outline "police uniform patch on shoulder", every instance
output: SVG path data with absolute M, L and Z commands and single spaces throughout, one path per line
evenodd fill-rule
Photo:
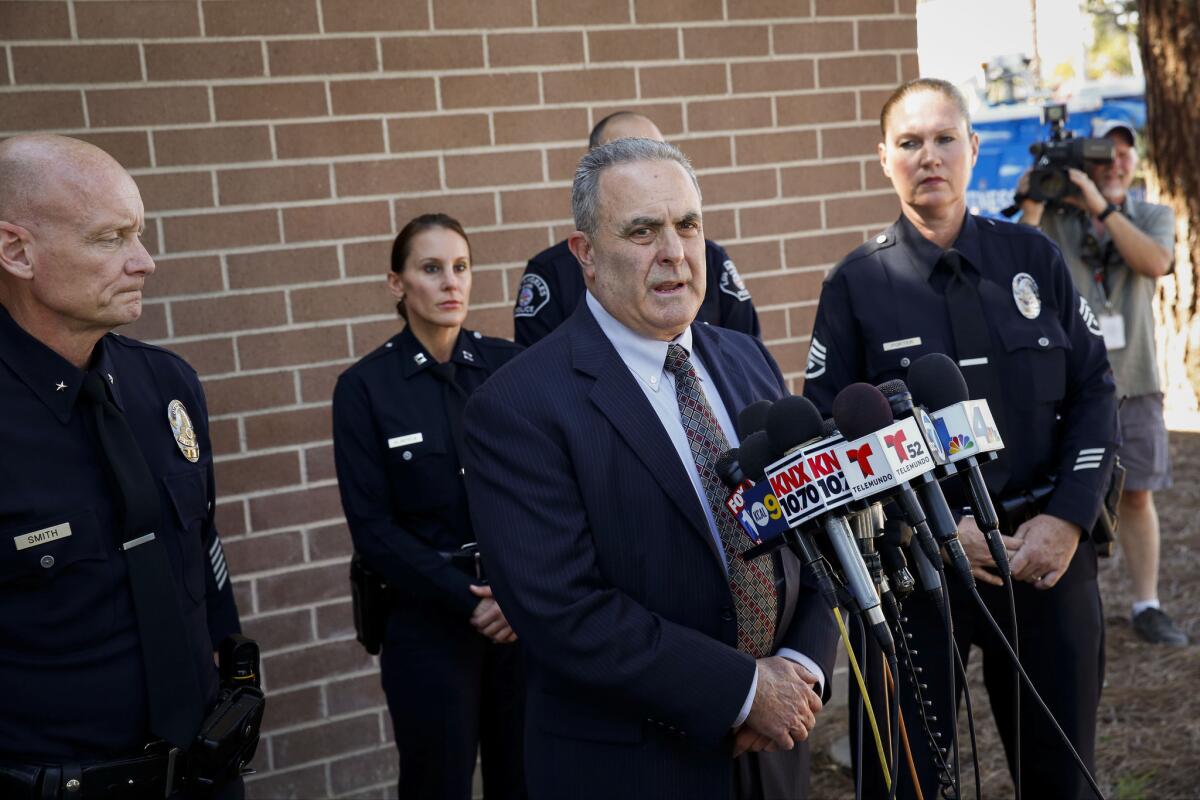
M 513 313 L 515 318 L 534 317 L 550 300 L 550 291 L 547 282 L 539 275 L 531 273 L 524 275 L 519 285 L 516 304 Z
M 182 402 L 176 399 L 171 401 L 168 407 L 168 420 L 178 447 L 182 453 L 190 462 L 195 463 L 199 460 L 200 452 L 193 425 Z
M 1102 337 L 1102 329 L 1099 321 L 1086 299 L 1080 296 L 1079 301 L 1079 314 L 1089 332 L 1098 337 Z
M 1021 272 L 1014 276 L 1012 283 L 1012 290 L 1014 301 L 1020 313 L 1027 319 L 1035 319 L 1040 315 L 1041 303 L 1037 283 L 1031 275 L 1025 272 Z
M 825 373 L 827 353 L 825 346 L 821 344 L 815 335 L 811 339 L 810 349 L 806 366 L 805 379 L 812 379 L 817 378 Z
M 732 260 L 728 259 L 723 262 L 723 269 L 720 280 L 720 290 L 725 293 L 734 297 L 739 301 L 748 301 L 751 296 Z

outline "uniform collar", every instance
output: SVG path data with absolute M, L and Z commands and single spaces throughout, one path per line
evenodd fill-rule
M 635 376 L 651 390 L 657 392 L 662 384 L 668 348 L 672 343 L 681 345 L 691 358 L 693 352 L 691 327 L 686 328 L 681 335 L 671 342 L 648 338 L 635 332 L 612 316 L 588 290 L 585 295 L 585 301 L 601 330 L 611 343 L 621 359 Z
M 69 422 L 86 373 L 79 369 L 27 332 L 13 320 L 7 309 L 0 305 L 0 358 L 52 412 L 63 423 Z M 97 344 L 94 353 L 95 368 L 109 383 L 115 403 L 121 407 L 120 396 L 107 343 L 109 336 L 105 335 Z
M 408 378 L 438 362 L 426 349 L 407 326 L 388 344 L 397 348 L 403 360 L 403 375 Z M 461 328 L 450 359 L 456 365 L 474 368 L 487 369 L 487 363 L 482 352 L 478 346 L 478 342 L 482 337 L 480 333 Z
M 905 215 L 901 214 L 896 226 L 896 237 L 911 255 L 913 263 L 921 277 L 927 281 L 932 277 L 939 259 L 945 251 L 921 235 Z M 979 241 L 978 225 L 975 219 L 970 213 L 966 213 L 962 228 L 952 247 L 964 256 L 966 260 L 978 270 L 982 270 L 982 253 Z

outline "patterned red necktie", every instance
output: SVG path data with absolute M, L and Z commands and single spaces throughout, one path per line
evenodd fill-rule
M 738 631 L 738 648 L 758 658 L 771 654 L 775 631 L 778 603 L 770 558 L 743 561 L 739 554 L 739 547 L 749 544 L 724 506 L 727 493 L 715 470 L 717 459 L 730 447 L 707 400 L 686 350 L 678 344 L 670 344 L 664 368 L 675 376 L 675 391 L 682 422 L 702 485 L 718 530 L 728 564 L 728 577 L 734 601 Z

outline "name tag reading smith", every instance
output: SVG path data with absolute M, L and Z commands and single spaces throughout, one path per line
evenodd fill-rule
M 72 535 L 70 524 L 65 522 L 64 523 L 14 537 L 15 546 L 18 551 L 68 537 Z

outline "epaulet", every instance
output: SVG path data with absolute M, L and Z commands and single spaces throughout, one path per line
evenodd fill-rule
M 184 358 L 177 353 L 167 348 L 131 338 L 115 332 L 110 331 L 107 335 L 108 339 L 111 344 L 134 349 L 141 349 L 163 354 L 185 365 L 195 373 L 195 370 Z
M 827 281 L 840 270 L 853 263 L 868 257 L 879 251 L 892 246 L 896 243 L 896 235 L 889 230 L 876 235 L 853 250 L 832 268 L 826 278 Z
M 399 354 L 400 350 L 395 343 L 395 336 L 394 336 L 367 354 L 358 362 L 359 364 L 366 363 L 391 355 Z
M 487 349 L 502 352 L 519 352 L 524 348 L 510 340 L 497 337 L 486 336 L 477 331 L 472 331 L 471 334 L 477 345 Z

